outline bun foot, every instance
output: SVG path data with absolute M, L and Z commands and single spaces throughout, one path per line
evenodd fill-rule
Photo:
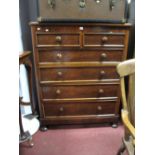
M 45 126 L 43 126 L 39 129 L 44 132 L 48 130 L 49 129 Z
M 112 128 L 117 128 L 119 126 L 115 123 L 113 123 L 112 126 Z

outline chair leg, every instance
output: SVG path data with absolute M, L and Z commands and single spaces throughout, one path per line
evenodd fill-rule
M 122 154 L 125 150 L 126 149 L 124 144 L 123 142 L 117 153 L 117 155 L 122 155 Z

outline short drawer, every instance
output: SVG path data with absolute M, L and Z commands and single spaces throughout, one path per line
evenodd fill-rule
M 76 47 L 80 46 L 80 40 L 79 33 L 75 34 L 66 34 L 68 33 L 64 34 L 60 33 L 61 34 L 50 33 L 46 34 L 42 33 L 43 34 L 37 34 L 37 46 L 40 47 L 45 47 L 43 46 L 47 47 L 45 46 L 49 47 L 66 46 L 72 47 L 73 45 L 73 47 L 76 46 L 74 47 L 78 46 Z
M 87 47 L 124 47 L 125 35 L 111 35 L 101 34 L 97 33 L 99 34 L 93 33 L 85 33 L 84 36 L 84 46 Z
M 89 25 L 83 27 L 83 32 L 86 33 L 99 33 L 114 34 L 125 34 L 127 32 L 126 29 L 126 28 L 115 27 L 114 25 L 110 26 L 96 25 L 90 26 L 92 25 L 88 26 Z
M 118 95 L 118 88 L 119 88 L 117 84 L 110 85 L 106 84 L 108 85 L 87 85 L 73 85 L 55 86 L 49 86 L 43 85 L 41 86 L 42 94 L 43 99 L 55 99 L 72 98 L 93 98 L 110 97 L 117 97 Z
M 40 71 L 40 80 L 43 81 L 56 81 L 73 80 L 96 80 L 113 79 L 118 79 L 119 77 L 116 71 L 116 66 L 107 66 L 105 67 L 94 67 L 90 68 L 90 67 L 69 68 L 41 68 Z
M 104 102 L 96 103 L 89 103 L 85 102 L 77 103 L 70 102 L 72 103 L 65 103 L 61 102 L 57 103 L 51 102 L 44 102 L 43 105 L 45 116 L 45 117 L 52 116 L 68 116 L 85 115 L 100 115 L 109 114 L 113 114 L 115 113 L 116 101 L 102 101 Z
M 39 50 L 38 52 L 39 58 L 39 62 L 83 62 L 88 61 L 86 62 L 93 61 L 102 61 L 100 62 L 109 61 L 122 61 L 123 57 L 123 49 L 113 49 L 97 50 L 93 51 L 95 50 L 86 51 L 84 50 L 78 51 L 80 50 L 62 50 L 64 51 L 58 50 L 54 50 L 54 49 L 52 50 Z
M 52 33 L 78 33 L 80 31 L 80 27 L 79 26 L 75 26 L 74 24 L 74 26 L 70 25 L 67 26 L 63 25 L 57 25 L 51 24 L 53 25 L 39 25 L 35 27 L 35 30 L 36 34 L 43 33 L 47 33 L 45 34 Z

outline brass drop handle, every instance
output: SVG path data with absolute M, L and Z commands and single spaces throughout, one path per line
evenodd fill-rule
M 54 8 L 56 4 L 55 0 L 48 0 L 48 5 L 52 8 Z
M 85 0 L 80 0 L 79 3 L 80 8 L 84 8 L 86 5 L 86 4 Z
M 56 55 L 58 59 L 61 59 L 62 58 L 62 54 L 60 53 L 59 53 Z
M 104 43 L 107 41 L 108 41 L 108 37 L 105 36 L 101 38 L 103 44 Z
M 110 5 L 110 10 L 111 10 L 115 7 L 116 3 L 116 0 L 110 0 L 109 3 L 110 3 L 109 7 Z
M 58 71 L 60 72 L 57 72 L 57 74 L 60 78 L 62 76 L 62 72 Z
M 101 70 L 103 71 L 100 71 L 100 75 L 103 76 L 105 75 L 105 71 Z
M 99 89 L 99 93 L 101 94 L 105 92 L 104 91 L 103 89 Z
M 56 36 L 55 40 L 56 38 L 56 42 L 61 43 L 62 41 L 62 37 L 60 36 Z
M 56 91 L 57 96 L 58 95 L 62 93 L 61 92 L 58 88 Z
M 62 112 L 64 111 L 64 108 L 62 107 L 61 106 L 59 110 Z
M 102 107 L 100 106 L 97 107 L 98 110 L 102 110 Z
M 107 58 L 107 54 L 106 53 L 102 53 L 101 56 L 102 60 L 103 59 Z

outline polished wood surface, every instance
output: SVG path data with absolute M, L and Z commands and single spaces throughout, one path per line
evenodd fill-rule
M 42 86 L 42 88 L 41 90 L 43 98 L 47 99 L 64 98 L 83 98 L 106 97 L 114 97 L 118 96 L 118 86 L 116 85 L 102 85 L 98 86 L 92 85 L 86 86 L 80 85 L 76 86 L 72 85 L 74 86 Z
M 103 101 L 101 102 L 94 102 L 96 103 L 90 102 L 79 102 L 75 104 L 76 103 L 67 103 L 61 102 L 57 103 L 53 102 L 44 102 L 44 108 L 45 114 L 47 117 L 56 116 L 76 116 L 85 115 L 83 116 L 90 115 L 96 115 L 113 114 L 115 111 L 115 107 L 116 101 Z
M 33 46 L 33 57 L 35 65 L 35 74 L 40 113 L 40 120 L 43 125 L 62 124 L 72 124 L 95 123 L 111 122 L 112 123 L 117 122 L 119 116 L 120 94 L 119 77 L 116 71 L 116 67 L 119 62 L 125 60 L 127 56 L 128 41 L 130 26 L 130 24 L 117 24 L 89 23 L 41 23 L 33 22 L 35 23 L 30 23 L 31 27 Z
M 91 67 L 93 68 L 87 67 L 80 67 L 68 68 L 70 67 L 62 68 L 41 68 L 40 71 L 40 80 L 43 81 L 51 81 L 74 80 L 95 80 L 112 79 L 119 79 L 118 74 L 117 74 L 115 66 L 111 66 L 107 67 Z
M 118 48 L 112 49 L 114 48 L 104 48 L 106 49 L 98 50 L 90 50 L 92 49 L 86 50 L 79 50 L 73 49 L 61 50 L 39 49 L 38 48 L 39 56 L 39 62 L 84 62 L 88 61 L 89 62 L 98 61 L 102 62 L 111 61 L 121 61 L 123 58 L 123 49 Z

